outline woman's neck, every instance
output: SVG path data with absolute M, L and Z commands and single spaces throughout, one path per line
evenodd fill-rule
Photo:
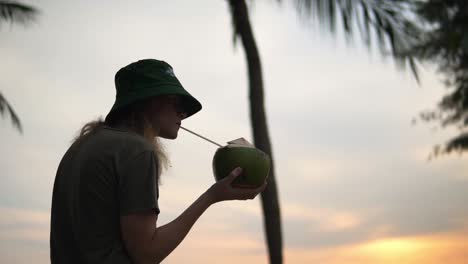
M 129 124 L 126 120 L 122 120 L 122 121 L 115 122 L 117 123 L 111 125 L 112 128 L 115 128 L 120 130 L 129 131 L 140 135 L 144 137 L 149 141 L 152 142 L 157 135 L 157 133 L 148 125 L 141 125 L 141 127 L 138 127 L 134 125 Z

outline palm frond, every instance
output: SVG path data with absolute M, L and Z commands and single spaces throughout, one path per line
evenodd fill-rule
M 38 12 L 36 8 L 23 4 L 15 2 L 9 1 L 0 1 L 0 25 L 2 21 L 7 21 L 12 23 L 25 24 L 34 21 Z
M 295 5 L 299 15 L 306 15 L 332 33 L 336 32 L 338 21 L 340 21 L 342 25 L 348 41 L 356 34 L 355 30 L 359 30 L 361 38 L 367 47 L 371 49 L 374 38 L 380 52 L 383 56 L 392 56 L 395 60 L 399 68 L 405 69 L 409 67 L 417 81 L 419 81 L 417 67 L 412 57 L 411 53 L 405 52 L 417 41 L 419 29 L 411 20 L 408 16 L 412 7 L 408 1 L 399 0 L 295 0 Z
M 451 139 L 449 143 L 447 143 L 446 148 L 446 152 L 449 153 L 453 151 L 459 152 L 464 151 L 466 151 L 468 148 L 468 133 L 463 133 L 465 134 L 461 134 L 456 137 Z
M 9 112 L 7 113 L 9 114 L 14 127 L 16 127 L 22 134 L 22 127 L 21 122 L 18 116 L 12 107 L 5 98 L 1 92 L 0 95 L 0 114 L 3 116 L 5 116 L 5 112 Z
M 428 160 L 431 160 L 440 156 L 453 153 L 457 153 L 461 154 L 468 149 L 468 132 L 465 132 L 451 139 L 446 143 L 443 145 L 436 145 L 433 149 L 428 158 Z

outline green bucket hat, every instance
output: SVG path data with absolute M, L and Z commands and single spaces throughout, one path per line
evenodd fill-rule
M 188 117 L 200 111 L 202 107 L 201 103 L 184 89 L 182 85 L 176 77 L 171 66 L 166 62 L 154 59 L 144 59 L 130 64 L 120 69 L 115 76 L 116 98 L 114 105 L 106 117 L 106 121 L 112 113 L 140 100 L 159 95 L 180 95 L 182 100 L 182 105 Z

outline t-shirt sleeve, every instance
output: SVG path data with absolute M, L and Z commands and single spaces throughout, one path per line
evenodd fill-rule
M 156 214 L 159 214 L 158 198 L 159 194 L 158 192 L 157 175 L 158 167 L 155 155 L 153 151 L 144 151 L 126 161 L 119 176 L 119 191 L 120 214 L 124 215 L 132 213 L 139 212 L 146 210 L 154 210 Z

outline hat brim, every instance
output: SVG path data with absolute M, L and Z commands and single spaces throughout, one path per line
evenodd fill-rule
M 128 94 L 124 97 L 117 97 L 111 109 L 107 115 L 105 120 L 108 121 L 110 116 L 117 111 L 122 109 L 134 103 L 151 97 L 165 95 L 180 95 L 182 100 L 182 105 L 187 118 L 193 115 L 201 110 L 202 106 L 200 102 L 194 97 L 190 94 L 182 87 L 177 85 L 167 84 L 164 85 L 158 84 L 157 89 L 149 85 L 137 93 L 128 95 Z

